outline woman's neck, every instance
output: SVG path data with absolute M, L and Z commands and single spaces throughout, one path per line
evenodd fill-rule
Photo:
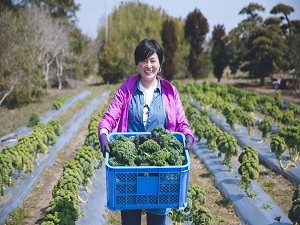
M 157 86 L 157 82 L 158 82 L 156 78 L 151 81 L 147 81 L 143 79 L 140 80 L 141 83 L 144 88 L 148 90 L 154 90 Z

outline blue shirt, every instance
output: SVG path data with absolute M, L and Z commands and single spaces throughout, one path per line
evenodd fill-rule
M 157 87 L 154 91 L 152 100 L 150 106 L 148 110 L 148 119 L 145 126 L 143 120 L 143 112 L 145 105 L 144 96 L 143 92 L 139 88 L 139 84 L 140 80 L 137 81 L 135 86 L 134 93 L 131 100 L 129 108 L 128 117 L 128 132 L 150 132 L 156 126 L 161 126 L 166 128 L 166 114 L 162 94 L 160 80 L 158 79 Z M 147 212 L 160 215 L 166 215 L 171 210 L 163 208 L 164 209 L 148 209 Z
M 145 104 L 143 91 L 139 89 L 139 82 L 141 81 L 136 82 L 134 93 L 131 100 L 129 108 L 128 117 L 128 132 L 150 132 L 156 126 L 166 127 L 166 115 L 163 100 L 160 82 L 158 78 L 157 88 L 154 91 L 152 100 L 149 108 L 146 107 L 148 111 L 148 118 L 145 126 L 143 120 L 143 110 L 145 110 Z

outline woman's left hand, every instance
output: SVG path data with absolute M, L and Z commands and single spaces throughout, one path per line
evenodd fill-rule
M 189 152 L 190 154 L 192 151 L 192 143 L 191 145 L 192 141 L 192 137 L 188 135 L 188 137 L 187 135 L 185 140 L 186 144 L 186 148 Z

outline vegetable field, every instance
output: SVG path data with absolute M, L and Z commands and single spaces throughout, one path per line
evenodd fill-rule
M 182 224 L 189 220 L 197 224 L 291 224 L 299 222 L 299 205 L 297 188 L 300 176 L 298 155 L 299 155 L 299 111 L 292 103 L 290 108 L 284 108 L 280 101 L 280 95 L 276 100 L 221 85 L 204 83 L 202 84 L 192 83 L 185 85 L 175 83 L 181 94 L 187 116 L 197 139 L 191 159 L 192 159 L 190 183 L 191 188 L 190 192 L 193 200 L 190 216 L 186 217 L 182 216 L 182 212 L 172 211 L 169 218 L 169 224 Z M 81 129 L 82 141 L 75 147 L 73 157 L 67 161 L 61 163 L 61 174 L 53 186 L 47 206 L 43 211 L 42 218 L 36 218 L 36 224 L 63 224 L 63 217 L 68 224 L 83 224 L 87 221 L 96 220 L 101 224 L 119 224 L 119 212 L 110 212 L 105 209 L 105 192 L 99 192 L 103 183 L 105 175 L 104 165 L 99 164 L 99 144 L 96 126 L 106 105 L 89 115 L 85 112 L 85 127 L 68 130 L 65 123 L 62 135 L 67 131 L 71 137 L 76 137 L 76 131 Z M 7 180 L 4 185 L 6 189 L 1 200 L 1 208 L 7 198 L 7 193 L 12 190 Z M 63 184 L 66 177 L 69 184 L 74 184 L 65 189 Z M 277 185 L 269 174 L 281 180 Z M 26 219 L 20 219 L 18 224 L 25 224 Z M 218 195 L 219 200 L 212 200 L 213 195 Z M 57 203 L 64 205 L 64 211 L 60 212 L 61 207 Z M 37 180 L 35 185 L 44 182 L 41 176 L 41 182 Z M 22 199 L 16 208 L 22 207 Z M 279 186 L 283 188 L 282 193 L 278 192 Z M 271 124 L 271 126 L 262 126 L 263 123 Z M 211 186 L 207 186 L 204 182 L 210 182 Z M 33 171 L 39 168 L 34 164 Z M 98 99 L 96 105 L 103 101 Z M 26 175 L 30 179 L 31 172 Z M 253 105 L 249 104 L 253 98 Z M 60 136 L 56 139 L 59 143 Z

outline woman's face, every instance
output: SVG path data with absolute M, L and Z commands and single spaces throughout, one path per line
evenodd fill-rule
M 160 67 L 160 65 L 157 53 L 154 53 L 146 59 L 142 61 L 139 62 L 137 66 L 138 68 L 138 70 L 142 77 L 145 81 L 151 81 L 154 79 L 155 79 Z

